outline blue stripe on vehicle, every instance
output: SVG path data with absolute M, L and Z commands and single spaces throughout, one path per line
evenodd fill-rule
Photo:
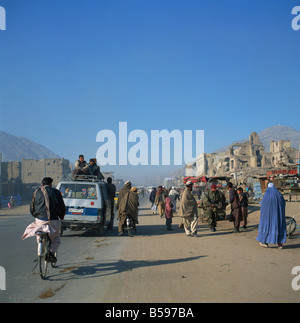
M 98 209 L 96 208 L 87 208 L 71 207 L 67 207 L 66 214 L 71 215 L 80 215 L 85 216 L 83 215 L 90 216 L 97 216 L 98 214 Z M 80 210 L 78 209 L 83 209 L 83 213 L 79 212 L 70 212 L 69 209 L 74 209 Z

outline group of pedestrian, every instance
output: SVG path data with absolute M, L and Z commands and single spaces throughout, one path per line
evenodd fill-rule
M 172 223 L 173 213 L 176 212 L 176 201 L 180 199 L 179 195 L 175 187 L 173 187 L 169 190 L 166 189 L 162 186 L 158 186 L 158 188 L 154 187 L 151 192 L 149 198 L 149 199 L 151 203 L 151 208 L 153 215 L 157 210 L 160 217 L 160 218 L 164 218 L 165 216 L 167 229 L 168 230 L 172 231 Z
M 51 246 L 50 255 L 51 261 L 56 262 L 56 257 L 55 255 L 60 244 L 60 230 L 61 222 L 64 218 L 66 209 L 62 196 L 58 190 L 52 187 L 53 178 L 45 177 L 42 181 L 42 186 L 37 189 L 33 194 L 30 209 L 31 214 L 35 217 L 35 222 L 29 225 L 23 234 L 22 239 L 29 237 L 35 236 L 37 231 L 47 232 L 51 239 Z M 262 247 L 268 247 L 269 244 L 278 244 L 278 248 L 281 249 L 286 240 L 285 201 L 282 195 L 276 188 L 273 183 L 269 183 L 261 203 L 261 212 L 257 240 Z M 133 219 L 134 225 L 138 223 L 138 212 L 139 200 L 137 188 L 132 186 L 131 182 L 127 181 L 119 192 L 119 198 L 118 217 L 119 221 L 118 234 L 123 236 L 127 214 Z M 193 183 L 189 180 L 182 195 L 179 211 L 179 215 L 182 219 L 185 233 L 188 237 L 193 237 L 197 236 L 198 215 L 198 208 L 196 199 L 192 193 L 193 187 Z M 248 200 L 241 187 L 235 190 L 232 183 L 228 181 L 227 185 L 229 192 L 229 201 L 231 206 L 230 220 L 234 223 L 234 233 L 239 232 L 241 222 L 243 222 L 242 229 L 247 230 Z M 173 188 L 168 192 L 160 185 L 157 190 L 154 188 L 150 195 L 150 200 L 153 205 L 157 206 L 161 217 L 165 214 L 167 229 L 172 230 L 171 224 L 172 224 L 173 213 L 176 209 L 176 200 L 180 198 L 178 192 Z M 204 206 L 209 208 L 209 225 L 212 231 L 216 231 L 216 213 L 217 209 L 222 207 L 222 197 L 215 184 L 212 184 L 208 193 L 205 198 Z M 114 212 L 114 206 L 113 202 L 116 190 L 111 178 L 108 178 L 107 189 L 111 205 L 112 212 Z
M 154 214 L 158 210 L 159 217 L 163 218 L 165 215 L 166 221 L 167 229 L 172 230 L 171 226 L 173 214 L 176 210 L 176 199 L 180 200 L 179 194 L 173 186 L 168 192 L 164 187 L 160 186 L 157 189 L 155 188 L 151 191 L 149 199 L 151 203 L 151 209 Z M 179 215 L 182 219 L 182 225 L 187 236 L 192 237 L 197 236 L 198 212 L 198 205 L 193 193 L 193 183 L 188 181 L 182 195 L 180 204 Z M 231 181 L 227 184 L 229 191 L 229 195 L 231 207 L 231 217 L 234 224 L 234 232 L 239 232 L 240 224 L 243 220 L 243 229 L 247 229 L 248 200 L 241 187 L 236 191 L 234 190 Z M 203 207 L 208 217 L 208 224 L 212 232 L 216 231 L 217 215 L 218 210 L 224 208 L 225 202 L 225 196 L 217 188 L 216 184 L 212 184 L 209 190 L 204 193 L 204 197 L 201 201 L 201 207 Z
M 268 247 L 268 243 L 277 244 L 279 249 L 282 249 L 283 244 L 286 240 L 285 200 L 282 194 L 278 190 L 272 182 L 270 182 L 261 202 L 260 219 L 258 230 L 258 235 L 256 239 L 261 247 Z M 242 188 L 238 188 L 236 192 L 233 188 L 231 183 L 228 183 L 229 193 L 229 197 L 231 205 L 234 227 L 234 232 L 239 232 L 240 222 L 243 221 L 243 229 L 247 229 L 248 205 L 248 200 L 246 194 L 244 194 Z
M 285 208 L 285 201 L 282 195 L 275 186 L 274 183 L 270 182 L 261 202 L 260 222 L 259 223 L 257 240 L 260 246 L 267 248 L 269 244 L 277 244 L 279 249 L 282 249 L 283 243 L 286 243 L 286 231 Z M 233 222 L 234 226 L 233 232 L 237 234 L 240 230 L 247 230 L 248 214 L 248 200 L 247 196 L 243 191 L 242 186 L 235 190 L 232 183 L 228 181 L 227 186 L 229 193 L 229 202 L 231 206 L 231 211 L 228 220 Z M 209 192 L 205 193 L 203 198 L 202 205 L 208 212 L 208 221 L 211 231 L 216 231 L 216 218 L 217 210 L 222 207 L 221 198 L 215 184 L 212 184 Z M 241 223 L 243 224 L 241 228 Z
M 217 185 L 214 183 L 204 191 L 199 205 L 202 209 L 207 218 L 209 227 L 212 232 L 215 232 L 216 230 L 218 215 L 221 213 L 226 215 L 226 201 L 224 193 L 222 191 L 218 190 Z M 228 219 L 234 223 L 234 228 L 233 232 L 236 233 L 240 231 L 240 225 L 242 221 L 243 223 L 242 229 L 247 230 L 248 203 L 248 199 L 242 188 L 240 186 L 236 191 L 233 187 L 232 183 L 228 181 L 227 186 L 229 194 L 229 202 L 231 206 L 231 211 Z

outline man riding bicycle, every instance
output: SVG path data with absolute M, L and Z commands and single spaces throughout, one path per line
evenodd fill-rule
M 33 217 L 35 217 L 35 222 L 29 225 L 26 229 L 22 238 L 23 239 L 33 236 L 39 231 L 47 232 L 51 240 L 50 256 L 49 254 L 50 261 L 55 263 L 57 260 L 55 254 L 60 244 L 60 234 L 61 222 L 60 220 L 64 219 L 65 212 L 66 210 L 64 202 L 60 192 L 55 188 L 52 187 L 53 179 L 49 177 L 45 177 L 42 181 L 42 186 L 34 191 L 30 207 L 30 211 Z M 38 242 L 38 236 L 37 239 Z

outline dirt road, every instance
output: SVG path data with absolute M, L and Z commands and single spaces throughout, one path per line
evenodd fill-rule
M 17 242 L 14 248 L 18 250 L 15 259 L 6 259 L 0 264 L 6 267 L 8 278 L 8 291 L 0 291 L 0 296 L 4 296 L 3 301 L 10 302 L 54 302 L 153 303 L 238 302 L 300 302 L 300 290 L 293 290 L 291 283 L 298 276 L 292 275 L 292 269 L 296 266 L 300 266 L 300 238 L 288 241 L 280 251 L 275 245 L 267 249 L 260 247 L 256 240 L 259 217 L 259 207 L 255 206 L 250 209 L 248 231 L 237 234 L 232 234 L 232 224 L 227 221 L 218 221 L 217 232 L 210 232 L 206 223 L 201 223 L 198 228 L 199 237 L 187 237 L 182 229 L 177 228 L 180 220 L 176 212 L 173 221 L 173 231 L 167 231 L 164 219 L 152 214 L 146 199 L 141 204 L 139 215 L 138 235 L 131 237 L 118 237 L 115 222 L 115 230 L 107 233 L 105 237 L 97 237 L 86 232 L 66 232 L 62 238 L 62 242 L 57 269 L 52 269 L 47 280 L 43 281 L 31 273 L 32 263 L 27 259 L 35 250 L 35 240 L 21 241 L 20 237 L 27 223 L 31 221 L 21 207 L 10 211 L 1 210 L 0 214 L 1 226 L 6 228 L 6 237 Z M 299 222 L 300 202 L 288 202 L 286 215 L 296 215 Z M 1 246 L 7 245 L 7 256 L 14 257 L 15 253 L 8 250 L 11 244 L 2 240 L 4 236 L 1 234 Z M 15 230 L 18 224 L 20 228 Z
M 173 232 L 167 231 L 163 220 L 157 215 L 152 215 L 148 207 L 141 210 L 139 235 L 129 240 L 120 257 L 129 267 L 114 278 L 107 292 L 101 300 L 105 302 L 300 302 L 300 291 L 293 290 L 291 286 L 292 277 L 291 273 L 293 266 L 300 266 L 300 239 L 290 240 L 281 251 L 275 246 L 266 249 L 259 246 L 256 240 L 259 217 L 259 208 L 254 206 L 255 211 L 249 214 L 249 231 L 236 234 L 232 234 L 232 224 L 227 221 L 219 221 L 217 231 L 213 233 L 209 231 L 206 223 L 200 224 L 198 228 L 199 237 L 187 237 L 182 229 L 178 229 L 179 217 L 175 216 L 173 220 Z M 298 204 L 293 202 L 287 204 L 287 215 L 300 211 Z

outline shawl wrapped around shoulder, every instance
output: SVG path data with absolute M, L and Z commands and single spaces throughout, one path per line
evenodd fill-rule
M 197 206 L 197 202 L 194 197 L 191 191 L 186 188 L 183 193 L 180 205 L 179 215 L 182 217 L 193 217 L 195 214 L 197 217 L 198 213 Z
M 32 198 L 31 205 L 31 206 L 34 211 L 34 201 L 36 194 L 39 190 L 41 190 L 45 198 L 45 202 L 47 215 L 48 219 L 49 220 L 45 221 L 39 219 L 35 219 L 35 222 L 34 222 L 27 226 L 24 233 L 22 237 L 23 240 L 29 237 L 31 237 L 35 236 L 37 232 L 44 232 L 49 234 L 50 235 L 54 233 L 55 233 L 55 229 L 50 225 L 50 217 L 49 200 L 49 196 L 44 186 L 41 187 L 34 191 Z

